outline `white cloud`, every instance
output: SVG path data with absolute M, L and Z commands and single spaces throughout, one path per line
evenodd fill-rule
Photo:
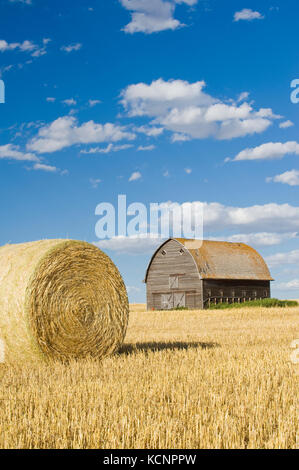
M 162 239 L 141 236 L 139 237 L 135 236 L 127 237 L 117 236 L 108 240 L 102 240 L 95 243 L 98 247 L 104 250 L 109 250 L 114 251 L 118 254 L 133 254 L 135 255 L 147 253 L 152 253 L 162 243 Z
M 242 207 L 226 206 L 216 202 L 206 203 L 199 203 L 197 207 L 202 207 L 204 218 L 204 231 L 212 233 L 221 233 L 228 230 L 243 233 L 258 233 L 262 232 L 279 233 L 285 233 L 294 232 L 299 230 L 299 207 L 288 205 L 290 204 L 281 204 L 271 203 L 263 205 L 257 205 L 246 207 Z M 184 203 L 181 207 L 185 214 L 186 220 L 190 220 L 190 215 L 189 211 L 190 203 Z M 194 202 L 196 208 L 197 206 Z
M 46 100 L 48 102 L 55 102 L 56 100 L 56 98 L 52 97 L 47 97 Z
M 40 171 L 51 172 L 53 173 L 58 171 L 58 170 L 55 166 L 45 165 L 47 164 L 36 163 L 33 167 L 34 170 Z
M 171 140 L 174 144 L 174 142 L 185 142 L 190 140 L 190 137 L 185 134 L 175 133 L 172 136 Z
M 151 124 L 159 125 L 174 133 L 172 140 L 176 141 L 191 138 L 201 138 L 213 137 L 217 139 L 231 139 L 265 131 L 272 124 L 272 120 L 282 117 L 274 114 L 271 109 L 265 107 L 255 111 L 252 106 L 245 102 L 240 105 L 233 103 L 228 104 L 213 97 L 204 92 L 205 82 L 201 81 L 191 83 L 181 80 L 168 80 L 158 79 L 150 84 L 140 83 L 128 86 L 121 94 L 121 102 L 129 117 L 147 116 L 154 119 Z
M 200 81 L 193 83 L 181 80 L 172 80 L 166 81 L 159 79 L 150 84 L 142 83 L 134 84 L 127 87 L 121 94 L 122 99 L 121 102 L 131 117 L 138 116 L 149 116 L 154 117 L 167 114 L 172 109 L 183 109 L 192 106 L 209 106 L 217 101 L 202 91 L 205 86 L 205 81 Z
M 86 144 L 110 142 L 110 143 L 122 140 L 132 140 L 136 138 L 135 134 L 127 131 L 126 128 L 111 123 L 101 124 L 96 123 L 92 120 L 79 125 L 77 119 L 72 116 L 66 116 L 57 119 L 50 124 L 40 128 L 37 137 L 33 138 L 27 145 L 27 148 L 38 153 L 52 153 L 77 144 Z
M 41 48 L 40 48 L 36 50 L 32 53 L 32 57 L 40 57 L 46 54 L 47 52 L 45 47 Z
M 62 46 L 61 49 L 63 51 L 69 53 L 71 52 L 80 50 L 82 48 L 82 44 L 81 43 L 78 43 L 69 45 L 65 46 Z
M 9 43 L 5 40 L 0 40 L 0 52 L 4 52 L 8 51 L 17 50 L 23 52 L 30 52 L 34 54 L 35 53 L 40 50 L 38 45 L 28 40 L 26 40 L 21 43 L 17 42 L 13 43 Z
M 244 8 L 243 10 L 239 11 L 234 14 L 234 21 L 236 22 L 242 20 L 251 21 L 255 19 L 263 19 L 264 17 L 260 12 L 251 10 L 251 9 Z
M 246 207 L 239 207 L 225 206 L 219 203 L 204 203 L 204 218 L 206 230 L 218 231 L 225 228 L 233 230 L 245 231 L 249 233 L 254 232 L 270 232 L 283 233 L 295 231 L 299 229 L 299 207 L 292 206 L 288 204 L 283 204 L 271 203 L 263 205 L 258 205 Z
M 275 288 L 279 290 L 299 290 L 299 279 L 296 279 L 286 282 L 275 284 Z
M 140 292 L 141 289 L 135 286 L 127 286 L 126 289 L 127 287 L 127 292 L 130 293 L 136 292 L 134 293 Z
M 90 182 L 92 186 L 94 189 L 98 188 L 99 184 L 103 181 L 100 179 L 96 179 L 90 178 Z
M 292 170 L 275 176 L 266 178 L 266 181 L 269 182 L 281 183 L 286 184 L 292 186 L 299 186 L 299 171 L 297 170 Z
M 0 68 L 0 78 L 3 77 L 4 73 L 5 73 L 11 70 L 16 66 L 11 64 L 10 65 L 4 66 Z
M 298 264 L 299 262 L 299 250 L 293 250 L 293 251 L 282 253 L 277 253 L 273 255 L 266 257 L 266 260 L 269 265 L 273 267 L 274 266 L 286 265 L 293 264 Z
M 129 180 L 129 182 L 136 181 L 140 179 L 141 179 L 142 176 L 140 172 L 133 172 L 130 177 Z
M 149 137 L 157 137 L 163 133 L 164 131 L 163 127 L 147 126 L 138 126 L 140 127 L 135 127 L 134 130 L 135 132 L 142 133 L 148 136 Z
M 113 152 L 117 152 L 119 151 L 128 149 L 133 147 L 133 145 L 129 144 L 120 145 L 108 144 L 107 147 L 103 148 L 99 147 L 95 147 L 88 150 L 81 150 L 81 152 L 79 153 L 86 154 L 95 154 L 99 153 L 106 154 Z
M 214 233 L 207 239 L 220 240 L 225 240 L 233 242 L 240 242 L 255 246 L 273 246 L 299 237 L 299 207 L 290 206 L 289 204 L 278 204 L 274 203 L 245 207 L 236 207 L 226 206 L 216 203 L 202 203 L 204 218 L 204 233 Z M 155 238 L 153 234 L 151 238 L 149 235 L 138 237 L 114 237 L 113 239 L 101 241 L 99 245 L 100 247 L 113 250 L 119 252 L 136 252 L 141 253 L 147 250 L 152 252 L 154 248 L 160 244 L 162 240 Z M 268 257 L 267 260 L 271 266 L 290 263 L 299 264 L 299 249 L 292 252 L 273 255 Z M 181 207 L 184 217 L 186 223 L 190 222 L 190 203 L 183 203 Z M 229 231 L 240 232 L 232 235 L 222 235 Z M 171 201 L 163 204 L 164 209 L 172 205 Z M 198 203 L 193 203 L 195 208 L 199 207 Z M 165 172 L 163 176 L 169 176 L 169 172 Z
M 239 137 L 243 137 L 247 135 L 251 135 L 257 133 L 261 133 L 268 129 L 271 124 L 270 120 L 259 118 L 251 118 L 253 119 L 237 120 L 233 120 L 221 123 L 221 126 L 218 137 L 221 140 L 225 140 Z
M 187 174 L 191 174 L 192 173 L 192 169 L 188 168 L 184 168 L 186 169 L 184 170 Z
M 25 153 L 21 151 L 20 152 L 19 146 L 18 146 L 11 144 L 6 144 L 8 145 L 4 145 L 0 146 L 0 159 L 9 159 L 21 161 L 39 161 L 39 159 L 32 153 Z
M 198 0 L 119 0 L 123 7 L 131 12 L 131 22 L 124 27 L 124 31 L 131 34 L 139 32 L 149 34 L 166 30 L 174 30 L 184 25 L 178 20 L 174 18 L 176 4 L 185 4 L 191 6 L 195 5 Z
M 138 147 L 137 150 L 138 151 L 151 151 L 155 149 L 157 147 L 154 145 L 142 146 L 142 145 Z
M 32 4 L 32 0 L 9 0 L 11 4 L 12 3 L 21 3 L 25 4 L 30 5 Z
M 259 233 L 237 234 L 228 236 L 214 237 L 209 237 L 214 240 L 225 241 L 235 243 L 243 243 L 254 246 L 274 246 L 298 237 L 298 232 L 284 233 L 258 232 Z
M 242 92 L 239 96 L 237 100 L 237 102 L 241 102 L 248 99 L 250 94 L 249 92 Z
M 77 102 L 74 98 L 69 98 L 71 99 L 66 99 L 62 101 L 62 103 L 68 106 L 74 106 L 78 103 Z
M 236 157 L 232 159 L 228 158 L 226 161 L 232 160 L 232 161 L 255 160 L 262 160 L 279 159 L 283 157 L 288 154 L 292 154 L 299 155 L 299 144 L 295 141 L 290 141 L 285 143 L 275 142 L 277 143 L 270 142 L 259 146 L 254 148 L 248 148 L 240 152 Z
M 286 121 L 285 121 L 279 124 L 279 127 L 283 129 L 288 128 L 294 126 L 294 123 L 292 121 L 288 120 Z
M 95 100 L 89 99 L 88 103 L 89 107 L 93 107 L 101 103 L 101 101 L 99 100 Z

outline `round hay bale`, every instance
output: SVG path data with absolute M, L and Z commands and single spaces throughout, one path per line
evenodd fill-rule
M 0 337 L 5 345 L 5 362 L 36 360 L 65 360 L 91 357 L 99 358 L 115 352 L 123 342 L 128 322 L 129 307 L 126 289 L 118 270 L 109 257 L 96 247 L 85 242 L 66 240 L 45 240 L 16 245 L 7 245 L 0 248 Z

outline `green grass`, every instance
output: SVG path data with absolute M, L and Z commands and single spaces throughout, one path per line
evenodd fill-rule
M 210 309 L 229 309 L 234 308 L 255 307 L 264 307 L 268 308 L 279 307 L 283 308 L 284 307 L 296 307 L 299 305 L 297 301 L 280 300 L 273 298 L 265 298 L 267 299 L 249 301 L 238 303 L 231 304 L 227 303 L 218 303 L 217 305 L 211 304 Z

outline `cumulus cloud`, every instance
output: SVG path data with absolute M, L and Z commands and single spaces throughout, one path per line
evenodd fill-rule
M 120 0 L 121 5 L 127 10 L 131 12 L 131 21 L 122 29 L 127 33 L 133 34 L 139 32 L 149 34 L 166 30 L 174 30 L 184 25 L 180 21 L 174 18 L 176 4 L 185 4 L 191 6 L 195 5 L 198 0 Z
M 102 148 L 100 147 L 94 147 L 87 150 L 82 149 L 80 153 L 85 154 L 96 154 L 98 153 L 103 154 L 107 154 L 113 152 L 117 152 L 119 151 L 128 149 L 133 147 L 133 145 L 129 144 L 120 145 L 108 144 L 107 147 Z
M 30 5 L 32 4 L 32 0 L 9 0 L 10 3 L 21 3 L 25 4 Z
M 140 254 L 151 253 L 156 250 L 163 240 L 158 238 L 142 237 L 133 236 L 127 237 L 117 236 L 107 240 L 102 240 L 95 243 L 98 247 L 104 250 L 110 250 L 115 252 L 118 254 L 133 254 L 137 255 Z
M 296 279 L 286 282 L 275 284 L 275 288 L 279 290 L 299 290 L 299 279 Z
M 299 171 L 297 170 L 291 170 L 275 176 L 266 178 L 266 182 L 270 182 L 281 183 L 286 184 L 292 186 L 299 186 Z
M 102 181 L 103 180 L 99 179 L 90 178 L 90 182 L 93 188 L 96 189 L 97 189 L 99 185 Z
M 290 239 L 298 238 L 298 232 L 282 233 L 259 232 L 257 233 L 239 234 L 229 235 L 231 236 L 212 237 L 213 240 L 226 241 L 234 243 L 243 243 L 248 244 L 254 246 L 262 246 L 264 247 L 269 246 L 273 246 L 278 245 L 285 241 L 292 240 Z
M 130 85 L 121 93 L 121 102 L 127 111 L 129 116 L 133 117 L 138 116 L 151 116 L 153 117 L 166 114 L 172 109 L 184 109 L 191 106 L 209 106 L 217 101 L 202 91 L 206 84 L 203 80 L 193 83 L 181 80 L 174 80 L 164 81 L 162 78 L 154 81 L 149 85 L 145 83 L 141 83 Z
M 254 11 L 251 9 L 244 8 L 243 10 L 234 13 L 234 21 L 236 22 L 241 20 L 250 21 L 251 21 L 255 19 L 263 19 L 264 17 L 260 12 L 256 11 Z
M 89 99 L 88 103 L 89 107 L 93 107 L 101 103 L 101 101 L 99 100 L 95 100 Z
M 129 117 L 148 117 L 153 119 L 152 124 L 159 125 L 174 133 L 173 141 L 184 140 L 191 138 L 202 138 L 212 137 L 223 140 L 263 132 L 271 125 L 273 120 L 281 117 L 274 114 L 271 109 L 265 107 L 255 111 L 252 106 L 246 102 L 239 104 L 234 102 L 226 103 L 204 92 L 205 82 L 201 81 L 191 83 L 181 80 L 168 80 L 158 79 L 150 84 L 140 83 L 128 86 L 121 94 L 121 102 Z
M 185 134 L 175 133 L 174 133 L 171 138 L 171 140 L 173 143 L 176 142 L 185 142 L 190 140 L 190 137 Z
M 62 103 L 68 106 L 74 106 L 78 103 L 77 102 L 74 98 L 69 98 L 71 99 L 66 99 L 62 101 Z
M 19 146 L 11 144 L 8 144 L 0 146 L 0 159 L 9 159 L 21 161 L 39 161 L 39 159 L 32 153 L 25 153 L 21 151 Z
M 292 121 L 288 120 L 286 121 L 285 121 L 279 124 L 279 126 L 280 128 L 284 129 L 294 126 L 294 123 Z
M 141 179 L 142 176 L 140 172 L 136 171 L 138 172 L 133 172 L 130 177 L 128 181 L 131 182 L 136 181 L 140 179 Z
M 227 158 L 226 161 L 232 160 L 232 161 L 255 160 L 264 160 L 279 159 L 283 158 L 286 154 L 292 154 L 299 155 L 299 144 L 295 141 L 291 141 L 284 143 L 277 142 L 275 143 L 271 142 L 263 144 L 257 147 L 252 148 L 248 148 L 242 151 L 235 157 L 233 159 Z
M 137 149 L 137 151 L 151 151 L 155 149 L 156 147 L 155 145 L 151 145 L 145 146 L 140 145 Z
M 147 126 L 138 126 L 140 127 L 135 127 L 134 130 L 136 132 L 144 134 L 149 137 L 157 137 L 161 135 L 164 131 L 163 127 Z
M 44 164 L 40 163 L 36 163 L 33 167 L 33 170 L 39 171 L 43 171 L 47 172 L 54 173 L 58 171 L 57 167 Z
M 135 134 L 127 131 L 126 128 L 111 123 L 101 124 L 96 123 L 92 120 L 79 125 L 77 119 L 72 116 L 66 116 L 57 119 L 50 124 L 40 128 L 37 136 L 32 139 L 27 145 L 28 149 L 40 154 L 45 153 L 52 153 L 77 144 L 84 144 L 103 143 L 107 142 L 111 143 L 123 140 L 132 140 L 136 138 Z
M 37 57 L 45 54 L 46 52 L 45 48 L 44 47 L 40 48 L 38 45 L 31 41 L 27 40 L 25 40 L 21 43 L 19 42 L 9 43 L 5 40 L 0 40 L 0 52 L 15 51 L 30 53 L 33 57 Z
M 299 262 L 299 250 L 293 250 L 293 251 L 282 253 L 277 253 L 273 255 L 266 257 L 266 260 L 269 265 L 273 267 L 276 266 L 294 264 L 298 264 Z
M 299 207 L 283 204 L 272 203 L 261 205 L 257 205 L 246 207 L 242 207 L 226 206 L 217 202 L 207 203 L 202 203 L 204 218 L 204 228 L 205 232 L 211 232 L 215 233 L 226 230 L 237 231 L 241 233 L 264 232 L 284 233 L 297 231 L 299 228 Z M 187 208 L 187 203 L 181 206 Z
M 140 292 L 141 289 L 135 286 L 127 286 L 127 291 L 130 295 L 130 293 L 134 293 L 135 291 L 135 293 Z
M 255 246 L 270 247 L 298 237 L 299 223 L 299 207 L 295 207 L 288 204 L 277 204 L 275 203 L 245 207 L 237 207 L 225 206 L 219 203 L 193 203 L 194 208 L 198 207 L 203 209 L 204 226 L 204 233 L 213 233 L 214 235 L 207 238 L 217 240 L 226 240 L 232 242 L 240 242 Z M 119 252 L 135 252 L 142 253 L 148 250 L 152 252 L 154 248 L 159 245 L 163 240 L 155 234 L 141 235 L 143 236 L 125 237 L 114 237 L 113 239 L 101 241 L 99 246 L 105 249 L 110 249 Z M 295 263 L 299 262 L 299 250 L 286 254 L 278 254 L 268 258 L 270 265 L 282 264 L 282 260 L 286 263 Z M 192 226 L 190 210 L 190 203 L 184 203 L 180 207 L 186 223 Z M 163 217 L 168 217 L 165 213 L 161 212 L 160 217 L 160 222 L 163 223 Z M 172 202 L 163 203 L 163 208 L 171 207 Z M 176 214 L 174 214 L 172 220 L 177 223 Z M 238 232 L 230 235 L 222 235 L 228 232 Z M 164 176 L 169 176 L 167 171 Z M 179 222 L 182 222 L 180 217 Z
M 80 50 L 82 48 L 82 44 L 80 43 L 75 43 L 77 44 L 66 45 L 61 47 L 61 50 L 67 53 Z
M 237 102 L 241 102 L 248 99 L 250 94 L 249 92 L 242 92 L 239 96 L 237 100 Z

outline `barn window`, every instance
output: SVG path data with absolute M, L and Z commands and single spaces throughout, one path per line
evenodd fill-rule
M 167 253 L 165 250 L 162 250 L 161 253 L 164 257 Z
M 169 276 L 169 287 L 170 289 L 174 289 L 179 287 L 179 276 L 175 275 L 171 276 Z
M 179 251 L 180 255 L 183 255 L 185 253 L 184 249 L 180 249 L 180 253 Z

